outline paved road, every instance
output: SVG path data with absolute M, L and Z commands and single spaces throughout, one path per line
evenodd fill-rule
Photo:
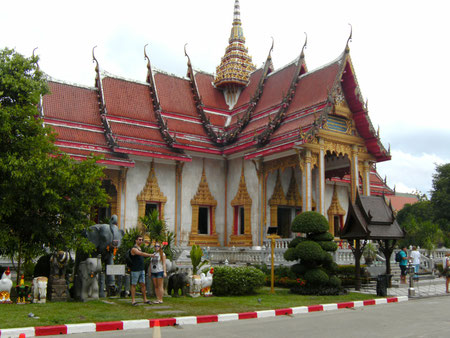
M 320 312 L 290 316 L 282 316 L 260 319 L 253 319 L 216 323 L 161 328 L 161 338 L 169 338 L 193 337 L 198 338 L 223 338 L 246 337 L 250 338 L 279 337 L 320 337 L 326 338 L 377 337 L 450 337 L 450 297 L 443 296 L 418 299 L 414 299 L 407 302 L 395 303 L 324 312 Z M 153 336 L 153 329 L 106 332 L 87 334 L 72 334 L 69 338 L 90 337 L 114 337 L 147 338 Z

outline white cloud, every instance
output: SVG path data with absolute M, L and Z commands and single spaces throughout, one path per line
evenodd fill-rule
M 432 176 L 435 171 L 436 164 L 441 164 L 450 162 L 450 159 L 444 159 L 432 154 L 428 154 L 424 153 L 418 156 L 412 155 L 412 154 L 394 150 L 392 152 L 392 159 L 393 160 L 377 164 L 377 169 L 382 178 L 387 177 L 387 184 L 392 187 L 395 185 L 397 192 L 411 192 L 418 190 L 429 195 L 432 185 Z

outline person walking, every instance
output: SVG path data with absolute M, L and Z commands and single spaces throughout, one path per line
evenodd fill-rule
M 446 278 L 446 293 L 449 293 L 450 272 L 450 253 L 446 253 L 446 254 L 443 260 L 443 269 L 444 275 Z
M 150 266 L 153 283 L 156 296 L 156 301 L 154 301 L 154 304 L 163 304 L 163 295 L 164 291 L 163 286 L 164 278 L 167 277 L 166 268 L 166 257 L 163 251 L 163 249 L 160 243 L 156 242 L 154 247 L 155 251 L 154 255 L 152 258 Z
M 406 284 L 406 275 L 408 260 L 407 249 L 405 245 L 400 252 L 401 260 L 400 258 L 399 266 L 401 270 L 401 284 Z
M 414 273 L 415 271 L 414 277 L 417 278 L 418 278 L 418 274 L 420 266 L 420 257 L 421 255 L 419 251 L 415 245 L 414 247 L 413 245 L 412 250 L 410 255 L 412 260 L 412 264 L 414 267 Z
M 131 258 L 132 262 L 131 267 L 131 303 L 133 306 L 137 305 L 135 299 L 136 289 L 136 285 L 140 282 L 141 290 L 142 294 L 144 303 L 150 304 L 151 302 L 147 300 L 145 282 L 145 271 L 144 258 L 149 257 L 153 257 L 155 254 L 150 254 L 142 251 L 141 246 L 143 242 L 143 236 L 139 235 L 135 238 L 135 244 L 131 250 Z

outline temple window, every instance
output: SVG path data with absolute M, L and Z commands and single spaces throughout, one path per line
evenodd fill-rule
M 205 172 L 205 169 L 203 165 L 202 174 L 197 192 L 191 200 L 192 212 L 192 216 L 191 231 L 189 235 L 189 245 L 193 245 L 196 244 L 202 246 L 219 246 L 218 236 L 215 227 L 215 211 L 217 204 L 217 202 L 210 191 Z
M 251 231 L 251 211 L 252 201 L 248 193 L 245 180 L 244 169 L 244 164 L 243 162 L 241 173 L 238 190 L 235 196 L 231 202 L 231 206 L 233 207 L 234 216 L 233 219 L 233 229 L 232 233 L 230 237 L 230 245 L 235 246 L 251 246 L 253 243 Z
M 152 162 L 145 186 L 137 197 L 138 205 L 138 216 L 139 218 L 150 215 L 153 210 L 157 210 L 159 215 L 159 219 L 164 219 L 164 206 L 167 201 L 167 197 L 164 196 L 159 187 L 156 175 L 155 174 L 154 163 Z

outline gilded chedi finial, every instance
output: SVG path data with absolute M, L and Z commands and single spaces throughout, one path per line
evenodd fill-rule
M 222 57 L 220 65 L 216 69 L 216 76 L 214 82 L 215 86 L 219 88 L 236 87 L 244 87 L 248 84 L 250 73 L 256 69 L 252 62 L 252 58 L 248 54 L 248 50 L 245 46 L 245 36 L 244 38 L 240 17 L 240 10 L 239 1 L 235 0 L 233 22 L 228 47 L 226 48 L 225 55 Z

